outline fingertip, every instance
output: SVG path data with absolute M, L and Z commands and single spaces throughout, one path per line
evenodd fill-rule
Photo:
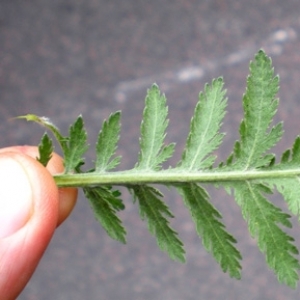
M 73 209 L 77 201 L 78 192 L 78 188 L 69 187 L 71 188 L 59 188 L 59 210 L 58 221 L 57 226 L 58 226 L 65 221 L 65 219 L 69 216 Z M 52 153 L 52 157 L 47 166 L 48 171 L 53 175 L 58 174 L 63 172 L 64 170 L 63 160 L 62 157 L 55 153 Z M 32 147 L 34 148 L 30 150 L 33 155 L 35 155 L 35 147 Z
M 0 152 L 0 156 L 5 160 L 13 160 L 19 164 L 23 169 L 26 174 L 29 183 L 31 188 L 33 203 L 33 207 L 30 219 L 42 221 L 46 224 L 50 224 L 55 223 L 58 217 L 59 193 L 58 189 L 51 174 L 35 159 L 21 152 L 9 152 L 1 153 Z M 20 183 L 16 177 L 15 180 L 15 185 L 17 190 Z
M 78 194 L 78 188 L 59 188 L 59 205 L 58 210 L 57 227 L 69 216 L 73 209 L 76 203 Z M 38 148 L 34 146 L 30 146 L 24 145 L 26 146 L 16 146 L 0 149 L 0 153 L 7 152 L 13 152 L 22 153 L 31 157 L 35 159 L 39 156 Z M 52 175 L 63 173 L 64 169 L 63 161 L 62 157 L 57 154 L 54 151 L 50 160 L 46 168 Z
M 56 227 L 58 216 L 58 201 L 59 195 L 57 187 L 50 173 L 39 163 L 34 159 L 22 153 L 15 151 L 5 151 L 0 153 L 1 169 L 2 174 L 7 174 L 8 178 L 3 177 L 9 184 L 15 182 L 15 191 L 12 191 L 12 197 L 7 193 L 7 200 L 16 204 L 15 209 L 19 204 L 19 199 L 30 197 L 29 210 L 30 214 L 25 221 L 22 215 L 19 221 L 20 214 L 13 216 L 13 230 L 9 229 L 4 238 L 0 239 L 0 255 L 1 259 L 0 278 L 1 299 L 15 299 L 22 290 L 31 276 L 50 241 Z M 22 190 L 26 190 L 26 195 L 23 194 Z
M 58 217 L 57 226 L 58 226 L 66 220 L 71 213 L 77 201 L 78 192 L 78 188 L 59 188 L 59 213 Z
M 7 179 L 10 184 L 1 188 L 5 190 L 1 195 L 8 196 L 8 201 L 11 201 L 10 194 L 10 189 L 14 190 L 14 200 L 21 198 L 21 202 L 13 201 L 18 209 L 18 214 L 13 215 L 13 226 L 6 232 L 0 232 L 0 255 L 1 259 L 0 276 L 0 283 L 1 299 L 16 299 L 30 278 L 50 241 L 56 227 L 64 221 L 72 210 L 75 204 L 77 196 L 77 189 L 73 188 L 68 188 L 58 189 L 52 175 L 58 173 L 62 173 L 64 169 L 62 157 L 54 153 L 51 160 L 46 168 L 35 159 L 39 156 L 37 147 L 25 146 L 18 146 L 0 149 L 0 178 Z M 24 204 L 22 198 L 31 198 L 29 205 L 28 213 L 23 211 Z M 20 190 L 20 184 L 24 186 Z M 19 219 L 15 223 L 15 218 Z M 10 165 L 5 162 L 9 161 Z M 15 167 L 16 164 L 20 168 Z M 9 178 L 5 177 L 9 174 Z M 26 193 L 22 193 L 25 189 Z

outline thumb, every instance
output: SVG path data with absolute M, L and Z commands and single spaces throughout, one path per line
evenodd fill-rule
M 51 174 L 39 163 L 34 159 L 22 153 L 14 152 L 5 152 L 0 154 L 0 289 L 1 299 L 16 299 L 28 281 L 36 267 L 52 236 L 58 222 L 59 198 L 59 193 Z

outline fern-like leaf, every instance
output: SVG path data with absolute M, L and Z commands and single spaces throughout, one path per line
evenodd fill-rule
M 258 170 L 267 166 L 274 168 L 274 155 L 267 153 L 280 139 L 283 132 L 281 123 L 271 127 L 272 122 L 278 106 L 278 101 L 275 97 L 279 87 L 279 80 L 278 76 L 274 77 L 274 73 L 271 63 L 271 59 L 267 57 L 263 51 L 259 51 L 254 61 L 250 63 L 250 75 L 248 78 L 246 92 L 243 98 L 244 119 L 241 123 L 240 130 L 241 139 L 236 144 L 234 150 L 235 160 L 233 167 L 244 170 Z M 247 222 L 251 235 L 258 238 L 258 245 L 261 251 L 265 253 L 268 265 L 274 270 L 280 282 L 284 282 L 291 286 L 295 286 L 298 279 L 298 270 L 300 266 L 298 260 L 293 256 L 299 252 L 292 243 L 294 240 L 279 228 L 279 224 L 290 227 L 289 215 L 282 212 L 281 209 L 272 204 L 263 196 L 263 192 L 273 193 L 267 185 L 274 183 L 275 185 L 277 180 L 269 180 L 265 179 L 264 184 L 248 181 L 232 184 L 236 201 L 241 207 L 243 215 Z
M 225 230 L 225 225 L 220 221 L 222 217 L 220 213 L 216 209 L 209 201 L 209 196 L 205 189 L 197 184 L 192 183 L 190 184 L 186 184 L 178 187 L 179 192 L 182 196 L 185 204 L 189 210 L 192 218 L 196 226 L 196 230 L 198 234 L 202 239 L 202 243 L 207 251 L 212 253 L 216 261 L 220 263 L 221 267 L 224 272 L 229 272 L 230 276 L 239 279 L 241 278 L 241 268 L 240 261 L 242 257 L 239 251 L 234 246 L 236 239 Z
M 171 258 L 181 262 L 185 262 L 185 252 L 183 247 L 183 243 L 178 239 L 177 234 L 169 225 L 169 220 L 168 222 L 167 217 L 172 218 L 173 216 L 166 204 L 161 200 L 162 194 L 156 189 L 152 187 L 146 186 L 132 186 L 131 189 L 135 197 L 138 201 L 140 210 L 140 215 L 142 220 L 147 219 L 149 231 L 156 237 L 158 245 L 162 251 L 166 251 Z
M 108 121 L 104 121 L 102 128 L 98 136 L 98 140 L 96 146 L 96 156 L 97 154 L 95 165 L 95 172 L 101 172 L 110 170 L 114 168 L 118 165 L 120 161 L 120 157 L 116 157 L 111 160 L 111 157 L 114 155 L 117 148 L 117 143 L 119 139 L 120 127 L 120 119 L 121 115 L 120 111 L 110 115 Z
M 293 214 L 298 217 L 299 223 L 300 221 L 300 176 L 295 175 L 295 176 L 287 178 L 275 178 L 269 181 L 274 184 L 279 192 L 280 192 L 288 205 L 289 211 Z M 272 166 L 272 170 L 295 170 L 295 173 L 299 167 L 300 163 L 300 137 L 298 136 L 295 140 L 294 144 L 292 148 L 292 151 L 288 150 L 283 153 L 281 161 L 279 165 Z
M 71 127 L 70 126 L 69 132 L 69 136 L 68 141 L 66 147 L 62 150 L 64 151 L 64 155 L 65 173 L 73 172 L 77 168 L 83 164 L 84 162 L 83 154 L 87 151 L 88 147 L 87 142 L 87 134 L 85 129 L 83 120 L 80 115 Z
M 235 197 L 242 209 L 243 216 L 248 222 L 250 234 L 254 237 L 258 236 L 258 246 L 262 252 L 266 253 L 266 259 L 268 264 L 276 273 L 279 281 L 295 288 L 299 279 L 298 272 L 300 265 L 298 260 L 293 256 L 299 252 L 292 242 L 295 240 L 280 229 L 279 224 L 291 228 L 292 226 L 289 220 L 290 216 L 268 201 L 263 195 L 266 190 L 260 185 L 251 182 L 235 185 Z
M 141 127 L 140 148 L 139 159 L 135 169 L 140 170 L 159 170 L 162 163 L 172 156 L 174 149 L 174 144 L 164 146 L 164 141 L 166 134 L 165 132 L 168 125 L 168 121 L 166 118 L 168 113 L 168 109 L 166 105 L 166 100 L 165 96 L 160 94 L 160 91 L 157 85 L 153 85 L 148 91 L 145 101 L 145 107 Z
M 109 187 L 93 187 L 91 188 L 84 188 L 83 190 L 86 196 L 89 201 L 94 213 L 96 219 L 102 226 L 110 237 L 125 244 L 126 242 L 126 231 L 116 213 L 119 209 L 124 209 L 124 206 L 121 200 L 119 199 L 120 193 L 112 191 Z
M 216 158 L 214 151 L 220 146 L 223 135 L 220 131 L 227 103 L 223 79 L 219 78 L 206 85 L 203 93 L 199 93 L 199 97 L 190 126 L 190 130 L 180 162 L 173 168 L 162 169 L 162 164 L 173 155 L 174 144 L 164 145 L 168 124 L 166 98 L 160 91 L 157 85 L 153 85 L 147 93 L 141 126 L 140 149 L 137 163 L 133 169 L 125 171 L 111 171 L 120 161 L 119 157 L 114 158 L 120 131 L 120 112 L 113 114 L 104 122 L 97 139 L 95 168 L 86 172 L 82 171 L 84 160 L 83 156 L 88 146 L 83 121 L 81 115 L 70 128 L 69 136 L 62 135 L 59 130 L 48 118 L 35 116 L 31 114 L 19 117 L 27 120 L 36 122 L 51 130 L 61 146 L 64 154 L 66 173 L 53 176 L 59 187 L 76 186 L 82 187 L 86 196 L 89 200 L 96 218 L 111 237 L 124 243 L 126 232 L 116 213 L 125 207 L 120 198 L 120 193 L 114 186 L 124 186 L 132 193 L 140 209 L 140 217 L 147 220 L 150 233 L 155 236 L 159 247 L 173 259 L 183 262 L 185 258 L 185 251 L 177 233 L 170 225 L 169 221 L 173 216 L 163 199 L 162 193 L 151 185 L 160 184 L 177 188 L 195 224 L 196 230 L 206 250 L 211 253 L 224 272 L 228 272 L 231 277 L 241 278 L 241 255 L 235 246 L 236 240 L 226 229 L 222 221 L 222 217 L 210 201 L 209 195 L 200 183 L 210 183 L 218 187 L 224 187 L 229 194 L 233 195 L 247 224 L 250 233 L 257 241 L 259 249 L 265 254 L 267 263 L 277 276 L 279 281 L 292 287 L 296 287 L 300 265 L 297 259 L 298 252 L 293 239 L 283 230 L 291 228 L 290 213 L 296 215 L 300 222 L 300 137 L 297 137 L 291 150 L 286 150 L 279 161 L 269 150 L 278 143 L 283 133 L 282 123 L 273 124 L 278 105 L 277 93 L 279 86 L 279 77 L 275 76 L 271 60 L 261 49 L 250 64 L 250 72 L 243 100 L 244 117 L 239 127 L 240 139 L 234 144 L 232 153 L 226 161 L 214 166 Z M 48 136 L 44 136 L 39 147 L 40 161 L 46 166 L 52 152 L 52 144 Z M 287 204 L 288 214 L 272 203 L 267 197 L 276 190 L 280 192 Z
M 283 133 L 282 126 L 282 122 L 270 128 L 274 116 L 277 110 L 279 100 L 275 98 L 279 88 L 279 76 L 274 77 L 274 71 L 271 60 L 261 49 L 256 56 L 254 61 L 250 62 L 250 73 L 247 82 L 246 92 L 243 97 L 244 119 L 241 123 L 240 130 L 240 134 L 241 138 L 239 148 L 239 153 L 235 152 L 239 165 L 245 169 L 249 169 L 267 165 L 273 157 L 272 155 L 266 155 L 266 151 L 270 150 L 280 139 Z
M 47 133 L 45 133 L 41 139 L 41 141 L 38 147 L 39 152 L 39 156 L 37 159 L 43 166 L 47 166 L 48 163 L 52 156 L 53 149 L 53 145 L 52 141 L 49 137 Z
M 182 159 L 179 164 L 179 168 L 185 170 L 196 170 L 208 168 L 214 163 L 216 157 L 214 155 L 210 155 L 221 143 L 223 136 L 219 131 L 224 117 L 227 100 L 224 96 L 226 91 L 223 88 L 224 83 L 222 78 L 214 79 L 211 85 L 206 84 L 204 93 L 200 93 L 198 102 L 195 109 L 194 115 L 191 121 L 190 130 L 187 140 L 185 149 L 182 156 Z

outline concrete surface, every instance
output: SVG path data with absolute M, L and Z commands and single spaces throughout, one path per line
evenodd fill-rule
M 120 153 L 123 157 L 121 168 L 129 168 L 134 165 L 138 151 L 138 133 L 146 90 L 156 81 L 169 100 L 170 124 L 168 140 L 177 142 L 177 150 L 172 163 L 176 162 L 184 145 L 189 123 L 198 94 L 205 84 L 213 78 L 223 75 L 228 89 L 229 104 L 224 129 L 227 133 L 222 150 L 218 153 L 220 160 L 226 158 L 238 133 L 238 125 L 241 118 L 241 100 L 248 71 L 248 64 L 258 49 L 263 48 L 272 56 L 276 71 L 281 76 L 280 105 L 278 118 L 285 121 L 286 134 L 277 150 L 281 151 L 290 145 L 300 129 L 299 121 L 300 19 L 300 2 L 296 0 L 263 0 L 259 1 L 233 0 L 114 1 L 94 0 L 0 0 L 0 146 L 19 144 L 37 144 L 43 130 L 36 125 L 8 121 L 10 117 L 31 113 L 48 116 L 60 127 L 67 131 L 68 125 L 82 112 L 92 145 L 95 141 L 101 123 L 112 111 L 123 110 Z M 166 191 L 166 199 L 177 218 L 172 223 L 185 243 L 187 251 L 187 263 L 183 265 L 173 262 L 157 248 L 154 238 L 148 234 L 145 224 L 139 219 L 137 206 L 132 205 L 130 196 L 124 191 L 127 208 L 121 215 L 128 232 L 128 244 L 124 246 L 109 239 L 94 219 L 87 202 L 81 193 L 75 212 L 57 231 L 34 276 L 19 298 L 21 300 L 41 300 L 124 299 L 149 300 L 238 299 L 249 300 L 299 299 L 299 293 L 277 283 L 276 278 L 267 267 L 253 240 L 249 236 L 246 226 L 234 201 L 222 191 L 211 190 L 213 201 L 223 214 L 228 229 L 237 237 L 243 257 L 243 279 L 238 281 L 230 279 L 204 250 L 178 195 L 173 191 Z M 93 160 L 93 150 L 87 153 L 87 160 Z M 293 232 L 299 243 L 299 226 Z M 281 199 L 275 196 L 276 203 L 281 203 Z

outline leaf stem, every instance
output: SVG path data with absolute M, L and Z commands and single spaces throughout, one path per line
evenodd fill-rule
M 280 169 L 253 170 L 219 171 L 221 170 L 202 172 L 196 172 L 171 170 L 153 171 L 133 170 L 112 172 L 94 173 L 72 174 L 63 174 L 55 175 L 54 177 L 56 184 L 60 187 L 82 187 L 94 185 L 128 185 L 151 184 L 171 184 L 191 182 L 206 183 L 212 183 L 249 180 L 253 181 L 257 180 L 281 178 L 290 178 L 300 176 L 300 168 L 296 168 L 294 169 Z

